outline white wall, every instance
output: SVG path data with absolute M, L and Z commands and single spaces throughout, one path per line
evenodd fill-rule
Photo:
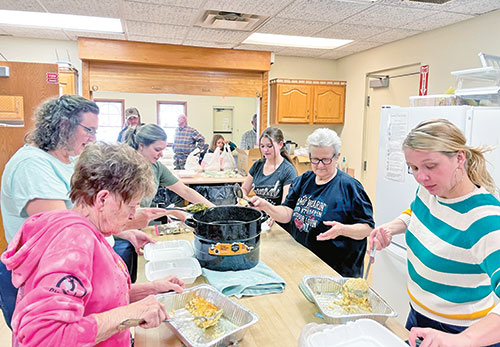
M 349 158 L 349 165 L 355 168 L 357 178 L 361 169 L 364 103 L 366 93 L 365 88 L 365 75 L 370 72 L 416 63 L 430 66 L 429 81 L 429 94 L 437 94 L 442 93 L 455 84 L 455 78 L 449 73 L 452 71 L 477 67 L 481 66 L 477 53 L 482 52 L 500 56 L 500 44 L 497 37 L 498 23 L 500 23 L 500 11 L 496 11 L 457 24 L 427 32 L 405 39 L 337 60 L 338 79 L 347 80 L 346 113 L 346 119 L 341 137 L 343 142 L 343 150 Z M 418 84 L 415 88 L 415 93 L 418 94 Z
M 198 130 L 205 138 L 207 143 L 210 143 L 213 133 L 213 107 L 217 107 L 226 106 L 233 107 L 233 139 L 236 144 L 239 145 L 243 133 L 251 128 L 251 119 L 257 108 L 257 99 L 248 97 L 230 97 L 165 94 L 126 93 L 112 92 L 104 92 L 101 91 L 93 93 L 94 98 L 117 99 L 125 99 L 125 108 L 130 107 L 137 107 L 141 114 L 141 120 L 146 123 L 157 123 L 157 101 L 178 101 L 187 102 L 187 108 L 188 124 Z
M 305 58 L 282 56 L 275 56 L 275 62 L 271 67 L 269 74 L 269 80 L 276 78 L 299 79 L 324 80 L 337 80 L 337 73 L 336 64 L 335 60 Z M 326 126 L 324 125 L 307 125 L 271 124 L 271 126 L 279 127 L 284 133 L 285 139 L 297 142 L 300 146 L 304 146 L 308 135 L 318 128 Z M 342 132 L 342 125 L 328 126 L 333 129 L 340 135 Z

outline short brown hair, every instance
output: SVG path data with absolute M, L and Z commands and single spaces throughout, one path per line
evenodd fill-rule
M 129 202 L 135 197 L 139 195 L 144 196 L 149 196 L 155 193 L 155 186 L 153 172 L 151 165 L 147 162 L 143 156 L 126 144 L 109 144 L 99 143 L 97 144 L 88 144 L 80 156 L 75 166 L 75 171 L 71 179 L 71 183 L 70 198 L 75 204 L 82 203 L 90 206 L 94 204 L 97 193 L 102 190 L 107 190 L 111 193 L 119 195 L 125 203 Z

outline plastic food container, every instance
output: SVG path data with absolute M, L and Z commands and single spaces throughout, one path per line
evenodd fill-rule
M 303 329 L 299 341 L 299 347 L 325 347 L 332 346 L 332 341 L 335 341 L 335 346 L 350 347 L 398 347 L 409 346 L 385 327 L 375 321 L 368 319 L 361 319 L 354 322 L 349 322 L 344 325 L 331 325 L 323 324 L 319 325 L 315 323 L 308 324 Z
M 180 178 L 185 178 L 192 177 L 196 176 L 197 172 L 193 170 L 174 170 L 174 174 Z
M 369 313 L 347 313 L 338 311 L 333 303 L 341 298 L 342 285 L 350 278 L 335 277 L 331 276 L 304 276 L 302 281 L 304 285 L 304 289 L 308 292 L 315 303 L 321 312 L 326 322 L 333 324 L 340 324 L 359 319 L 365 318 L 372 319 L 380 323 L 384 323 L 388 318 L 397 316 L 396 312 L 371 288 L 369 288 L 368 299 L 371 304 L 373 312 Z
M 195 254 L 192 246 L 190 242 L 186 240 L 174 240 L 172 241 L 164 241 L 155 243 L 151 243 L 147 244 L 144 248 L 144 258 L 149 261 L 172 260 L 182 258 L 191 257 Z
M 193 283 L 197 277 L 201 275 L 201 268 L 199 263 L 196 259 L 191 257 L 192 258 L 183 258 L 172 260 L 166 260 L 147 262 L 145 266 L 145 271 L 146 277 L 149 281 L 153 281 L 173 275 L 183 280 L 187 284 Z
M 203 284 L 186 290 L 180 294 L 171 293 L 163 294 L 157 296 L 160 301 L 171 315 L 173 311 L 175 316 L 182 316 L 186 314 L 185 306 L 188 301 L 197 295 L 217 306 L 223 313 L 218 323 L 214 326 L 203 330 L 195 325 L 194 321 L 175 321 L 175 319 L 167 323 L 174 328 L 175 333 L 186 346 L 206 347 L 236 345 L 237 341 L 241 340 L 249 327 L 258 321 L 258 316 L 243 306 L 233 301 L 218 291 L 213 287 L 207 284 Z

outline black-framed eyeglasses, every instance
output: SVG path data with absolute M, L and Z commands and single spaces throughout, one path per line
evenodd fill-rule
M 92 128 L 90 128 L 81 124 L 82 123 L 77 124 L 79 125 L 87 131 L 87 135 L 92 136 L 96 136 L 97 130 Z
M 321 159 L 317 158 L 313 158 L 310 156 L 309 155 L 310 161 L 311 163 L 318 166 L 321 161 L 325 166 L 331 164 L 336 155 L 332 156 L 334 157 L 329 158 L 325 158 Z

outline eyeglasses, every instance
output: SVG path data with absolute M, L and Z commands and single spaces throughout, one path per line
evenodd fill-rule
M 90 136 L 96 136 L 97 130 L 92 128 L 90 128 L 81 124 L 82 123 L 77 124 L 79 125 L 87 131 L 87 135 Z
M 319 165 L 320 162 L 324 164 L 325 166 L 331 164 L 334 158 L 335 158 L 335 154 L 333 157 L 329 158 L 325 158 L 321 159 L 317 158 L 313 158 L 310 156 L 309 156 L 311 164 L 315 165 Z

